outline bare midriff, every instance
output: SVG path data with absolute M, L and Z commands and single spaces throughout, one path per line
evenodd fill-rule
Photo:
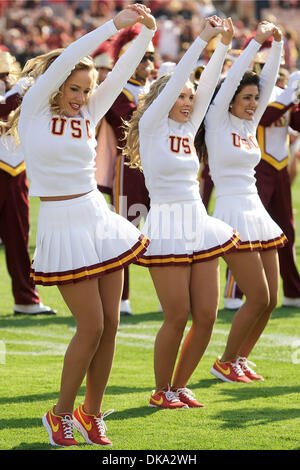
M 90 191 L 87 192 L 79 194 L 70 195 L 64 196 L 60 196 L 44 197 L 40 197 L 40 200 L 43 201 L 58 201 L 71 199 L 80 197 L 86 195 L 84 194 L 88 194 Z

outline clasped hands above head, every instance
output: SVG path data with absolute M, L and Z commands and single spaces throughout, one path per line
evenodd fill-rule
M 203 20 L 200 28 L 201 30 L 199 35 L 203 40 L 208 41 L 214 37 L 220 34 L 222 37 L 222 42 L 227 45 L 229 45 L 231 41 L 234 34 L 234 30 L 233 25 L 231 18 L 222 19 L 215 15 L 214 16 L 208 17 Z
M 282 39 L 282 33 L 280 29 L 277 26 L 270 22 L 266 20 L 264 20 L 258 24 L 255 36 L 255 40 L 261 44 L 265 41 L 271 36 L 273 36 L 275 40 L 275 41 L 280 42 Z
M 120 11 L 114 18 L 114 24 L 118 30 L 125 28 L 130 27 L 137 23 L 141 23 L 145 25 L 149 29 L 156 29 L 156 23 L 155 19 L 152 15 L 150 9 L 144 5 L 140 4 L 133 4 L 127 6 L 124 10 Z

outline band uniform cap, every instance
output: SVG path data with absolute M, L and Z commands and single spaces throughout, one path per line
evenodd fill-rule
M 113 59 L 111 51 L 111 41 L 107 41 L 103 42 L 91 55 L 93 57 L 96 69 L 97 68 L 102 67 L 110 69 L 114 68 L 113 67 Z
M 95 57 L 94 58 L 95 67 L 98 68 L 102 68 L 100 67 L 106 68 L 111 70 L 113 66 L 113 60 L 111 56 L 106 52 L 100 54 Z
M 163 62 L 160 66 L 158 70 L 158 77 L 160 77 L 167 74 L 171 74 L 173 73 L 176 66 L 176 64 L 175 62 L 167 61 L 168 62 Z
M 12 66 L 15 61 L 14 57 L 7 51 L 1 51 L 0 54 L 0 73 L 10 73 L 12 69 Z
M 138 35 L 141 31 L 142 25 L 139 23 L 137 23 L 131 27 L 125 28 L 116 35 L 112 41 L 111 49 L 111 53 L 113 58 L 114 64 L 118 59 L 130 46 L 134 40 Z M 150 41 L 146 52 L 153 53 L 155 52 L 154 46 L 151 40 Z

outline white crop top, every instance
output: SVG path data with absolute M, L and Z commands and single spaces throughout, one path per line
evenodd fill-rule
M 142 58 L 155 31 L 143 26 L 141 32 L 130 47 L 120 58 L 111 72 L 100 86 L 95 89 L 90 98 L 87 106 L 82 108 L 78 117 L 70 117 L 54 115 L 50 112 L 49 99 L 50 95 L 58 89 L 68 77 L 78 62 L 84 57 L 92 53 L 99 44 L 118 32 L 112 19 L 106 23 L 68 46 L 28 91 L 23 99 L 18 127 L 21 145 L 24 155 L 28 177 L 31 183 L 30 188 L 30 196 L 60 196 L 84 193 L 96 188 L 95 171 L 96 142 L 95 137 L 95 128 L 100 119 L 104 116 L 122 90 L 127 80 L 131 77 Z
M 234 194 L 256 193 L 255 166 L 260 162 L 261 152 L 256 137 L 256 133 L 259 122 L 269 102 L 271 94 L 276 82 L 280 61 L 282 46 L 282 42 L 273 41 L 267 61 L 262 70 L 259 83 L 260 92 L 258 105 L 252 120 L 242 120 L 229 112 L 229 105 L 242 78 L 256 53 L 261 46 L 258 42 L 252 40 L 230 69 L 221 87 L 208 110 L 205 120 L 205 138 L 208 154 L 208 160 L 211 176 L 215 186 L 216 196 Z
M 140 156 L 146 183 L 152 204 L 157 203 L 165 203 L 189 200 L 200 199 L 198 175 L 199 169 L 199 160 L 194 145 L 194 137 L 203 119 L 217 83 L 228 47 L 220 42 L 201 76 L 195 97 L 193 113 L 187 123 L 180 123 L 173 120 L 168 117 L 170 111 L 191 73 L 196 68 L 197 60 L 207 43 L 198 36 L 177 65 L 170 79 L 162 91 L 141 117 L 139 127 Z

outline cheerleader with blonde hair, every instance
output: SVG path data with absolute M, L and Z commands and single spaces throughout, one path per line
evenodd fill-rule
M 47 286 L 57 285 L 66 304 L 76 321 L 76 331 L 65 354 L 58 401 L 43 417 L 43 424 L 47 431 L 51 445 L 65 446 L 78 445 L 73 434 L 73 424 L 88 443 L 107 446 L 113 444 L 105 435 L 106 426 L 103 419 L 106 415 L 101 412 L 102 400 L 110 373 L 115 349 L 115 339 L 118 326 L 120 301 L 123 283 L 123 268 L 137 259 L 146 249 L 149 241 L 130 223 L 110 210 L 102 194 L 98 191 L 95 176 L 95 128 L 115 99 L 143 56 L 156 26 L 149 9 L 142 5 L 132 5 L 119 12 L 113 19 L 80 38 L 62 51 L 58 50 L 31 60 L 25 67 L 25 72 L 34 79 L 34 84 L 26 91 L 19 111 L 13 119 L 11 133 L 19 136 L 30 181 L 30 196 L 41 198 L 34 257 L 31 275 L 35 283 Z M 89 56 L 95 49 L 95 44 L 101 44 L 120 30 L 138 22 L 144 24 L 141 33 L 100 86 L 96 87 L 97 74 L 93 60 Z M 73 411 L 76 395 L 85 377 L 86 389 L 84 403 Z
M 236 249 L 240 240 L 233 228 L 223 222 L 208 216 L 200 197 L 198 180 L 199 162 L 193 143 L 195 135 L 203 119 L 217 83 L 233 32 L 232 22 L 212 17 L 204 21 L 199 35 L 177 65 L 172 75 L 159 77 L 151 86 L 149 93 L 141 98 L 138 108 L 134 113 L 130 122 L 125 126 L 127 139 L 124 151 L 130 158 L 132 166 L 142 168 L 152 204 L 142 231 L 152 238 L 148 251 L 136 263 L 149 268 L 163 311 L 164 320 L 155 340 L 154 358 L 155 388 L 150 397 L 150 406 L 172 409 L 203 406 L 186 385 L 207 347 L 216 317 L 219 297 L 218 257 Z M 189 78 L 196 66 L 199 57 L 209 40 L 219 33 L 223 36 L 213 55 L 201 76 L 196 92 Z M 192 319 L 192 325 L 183 343 L 176 369 L 175 363 L 190 312 Z

